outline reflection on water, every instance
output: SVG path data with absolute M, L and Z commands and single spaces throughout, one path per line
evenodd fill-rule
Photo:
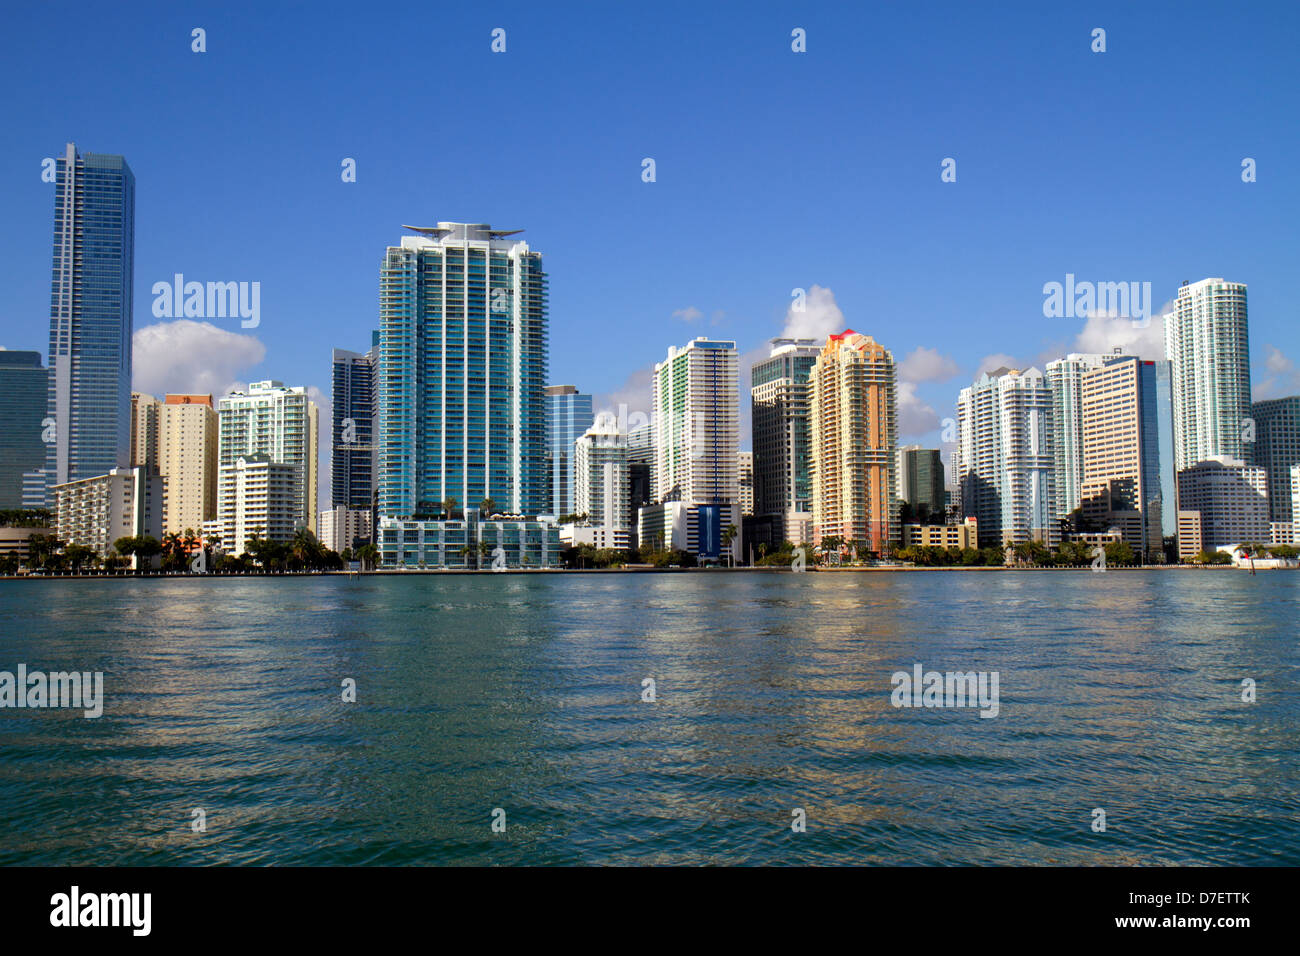
M 1298 575 L 1282 572 L 954 572 L 947 573 L 587 575 L 0 582 L 0 669 L 103 670 L 106 715 L 95 721 L 67 711 L 0 710 L 0 863 L 57 864 L 828 863 L 1275 864 L 1300 862 Z M 890 674 L 920 661 L 927 669 L 1000 672 L 1000 716 L 982 720 L 974 709 L 895 709 L 889 704 Z M 191 809 L 206 810 L 207 832 L 190 832 Z M 792 809 L 807 810 L 807 833 L 791 832 Z M 1090 831 L 1094 807 L 1106 809 L 1108 832 Z M 1257 681 L 1258 702 L 1242 703 L 1241 680 Z M 357 704 L 339 699 L 346 677 L 358 684 Z M 643 678 L 656 681 L 657 702 L 640 701 Z M 507 814 L 505 834 L 490 831 L 494 807 Z

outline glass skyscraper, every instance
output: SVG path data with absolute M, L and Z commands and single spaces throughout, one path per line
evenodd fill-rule
M 1294 522 L 1298 516 L 1293 511 L 1292 468 L 1300 463 L 1300 395 L 1261 401 L 1253 403 L 1251 414 L 1256 430 L 1253 444 L 1250 448 L 1253 464 L 1263 467 L 1267 473 L 1270 519 L 1274 522 Z
M 41 361 L 41 353 L 30 351 L 12 351 L 0 349 L 0 509 L 17 509 L 31 507 L 44 507 L 44 487 L 42 483 L 38 501 L 24 495 L 24 485 L 39 474 L 45 463 L 46 449 L 42 440 L 43 422 L 46 415 L 48 395 L 48 373 Z
M 581 393 L 572 385 L 548 386 L 545 391 L 547 428 L 547 467 L 550 493 L 549 512 L 558 517 L 567 516 L 575 511 L 574 484 L 575 480 L 574 459 L 576 441 L 594 424 L 593 399 L 591 395 Z
M 770 536 L 776 541 L 802 539 L 797 526 L 801 517 L 810 522 L 812 507 L 811 448 L 811 392 L 810 373 L 821 350 L 821 343 L 812 339 L 772 339 L 769 357 L 756 362 L 751 369 L 751 399 L 753 448 L 754 514 L 770 518 L 775 526 Z
M 108 473 L 112 468 L 128 465 L 131 413 L 133 256 L 135 180 L 122 156 L 78 152 L 71 142 L 57 162 L 47 412 L 53 420 L 53 441 L 46 442 L 46 487 Z
M 372 339 L 372 349 L 365 354 L 334 348 L 332 355 L 332 447 L 331 508 L 342 506 L 354 509 L 367 509 L 371 507 L 375 481 L 376 451 L 374 440 L 374 420 L 376 416 L 377 384 L 376 379 L 379 333 L 375 332 Z
M 394 518 L 433 517 L 447 498 L 455 498 L 460 508 L 476 508 L 484 498 L 491 498 L 501 512 L 530 515 L 545 513 L 550 500 L 546 463 L 547 283 L 540 255 L 510 233 L 491 229 L 488 225 L 443 222 L 434 227 L 405 227 L 418 233 L 387 249 L 381 273 L 379 372 L 379 515 Z

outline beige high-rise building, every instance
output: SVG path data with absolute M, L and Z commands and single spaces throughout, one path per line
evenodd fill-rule
M 130 467 L 158 467 L 159 418 L 161 403 L 151 395 L 138 392 L 131 392 Z
M 217 484 L 218 418 L 211 395 L 168 394 L 159 409 L 158 444 L 159 467 L 164 478 L 163 533 L 199 532 L 204 522 L 214 520 L 217 512 Z
M 1124 539 L 1145 561 L 1162 557 L 1164 535 L 1175 533 L 1174 487 L 1168 363 L 1117 356 L 1085 372 L 1081 381 L 1081 438 L 1083 473 L 1080 497 L 1083 517 L 1100 531 L 1118 527 Z
M 847 541 L 866 541 L 868 549 L 879 554 L 898 537 L 895 485 L 897 430 L 896 366 L 892 354 L 872 338 L 850 330 L 829 337 L 811 371 L 811 465 L 814 544 L 820 545 L 826 537 L 837 536 Z

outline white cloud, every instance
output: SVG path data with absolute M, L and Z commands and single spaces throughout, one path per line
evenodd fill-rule
M 1264 367 L 1267 374 L 1263 379 L 1254 381 L 1251 398 L 1255 401 L 1260 401 L 1300 394 L 1300 369 L 1296 368 L 1296 363 L 1273 345 L 1266 343 Z
M 135 330 L 133 338 L 133 389 L 159 397 L 167 393 L 212 394 L 215 400 L 242 384 L 238 374 L 258 365 L 265 357 L 266 347 L 253 336 L 222 329 L 210 323 L 185 318 L 146 326 Z
M 1112 315 L 1091 314 L 1069 350 L 1073 352 L 1107 354 L 1119 346 L 1126 355 L 1134 355 L 1146 360 L 1161 360 L 1165 358 L 1164 332 L 1164 314 L 1153 315 L 1144 327 L 1140 327 L 1130 318 L 1124 318 Z
M 803 311 L 796 311 L 797 301 L 792 301 L 787 311 L 781 337 L 815 339 L 822 342 L 831 334 L 838 334 L 846 330 L 844 317 L 831 290 L 814 284 L 806 294 Z
M 688 306 L 687 308 L 675 310 L 671 313 L 673 318 L 677 318 L 689 323 L 696 321 L 703 317 L 703 313 L 697 308 L 693 306 Z
M 651 410 L 651 390 L 652 369 L 647 366 L 633 371 L 621 385 L 611 392 L 594 394 L 593 409 L 596 414 L 607 410 L 617 416 L 621 405 L 626 405 L 626 414 L 631 415 L 637 413 L 648 417 Z
M 916 383 L 899 380 L 897 388 L 897 407 L 899 422 L 899 441 L 911 437 L 920 437 L 941 428 L 941 421 L 936 411 L 916 395 Z
M 899 365 L 898 372 L 900 379 L 915 383 L 948 381 L 960 373 L 960 369 L 956 362 L 935 350 L 921 346 L 915 349 L 905 357 Z
M 994 353 L 984 357 L 977 368 L 974 380 L 978 380 L 980 376 L 986 372 L 991 372 L 1002 367 L 1025 369 L 1029 367 L 1013 356 L 1006 353 Z

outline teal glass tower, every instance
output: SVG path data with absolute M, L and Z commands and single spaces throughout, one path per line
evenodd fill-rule
M 442 503 L 453 498 L 460 508 L 476 508 L 489 497 L 501 512 L 526 515 L 544 513 L 550 501 L 546 457 L 547 283 L 540 255 L 512 233 L 491 229 L 488 225 L 443 222 L 433 227 L 404 227 L 416 233 L 387 249 L 382 267 L 378 380 L 378 512 L 381 517 L 418 520 L 443 512 Z
M 54 432 L 46 447 L 47 502 L 53 503 L 48 486 L 100 475 L 129 464 L 132 360 L 132 300 L 135 180 L 132 172 L 122 156 L 78 152 L 71 142 L 57 162 L 49 359 L 48 416 Z

